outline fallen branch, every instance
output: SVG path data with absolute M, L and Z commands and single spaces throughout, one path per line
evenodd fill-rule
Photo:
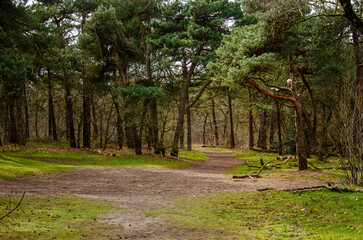
M 272 160 L 271 160 L 265 163 L 255 175 L 255 172 L 250 173 L 245 175 L 238 175 L 240 176 L 234 175 L 233 178 L 236 179 L 251 178 L 261 178 L 261 176 L 259 176 L 259 175 L 264 168 L 270 163 L 276 160 L 274 159 Z
M 16 208 L 14 208 L 6 214 L 0 218 L 0 221 L 11 214 L 13 212 L 18 208 L 23 200 L 23 199 L 25 195 L 25 191 L 24 191 L 22 196 L 20 200 L 16 206 L 14 207 Z

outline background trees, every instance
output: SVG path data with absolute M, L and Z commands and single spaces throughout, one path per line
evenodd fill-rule
M 27 5 L 21 1 L 5 1 L 1 2 L 0 33 L 0 112 L 0 143 L 24 144 L 28 141 L 67 141 L 71 147 L 100 147 L 115 146 L 133 148 L 137 154 L 142 154 L 142 146 L 153 148 L 155 153 L 166 147 L 171 149 L 171 154 L 177 156 L 179 146 L 191 149 L 193 143 L 218 146 L 258 148 L 292 154 L 296 151 L 300 161 L 299 170 L 307 169 L 306 158 L 311 154 L 318 155 L 321 160 L 332 154 L 348 159 L 350 164 L 349 178 L 353 182 L 362 182 L 362 119 L 361 6 L 360 1 L 256 1 L 230 2 L 226 0 L 161 1 L 154 0 L 121 1 L 117 0 L 53 1 L 35 1 Z

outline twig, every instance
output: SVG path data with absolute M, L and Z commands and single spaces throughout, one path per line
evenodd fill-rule
M 13 212 L 19 207 L 24 197 L 26 192 L 24 191 L 22 196 L 20 200 L 16 206 L 14 207 L 16 208 L 14 208 L 6 214 L 0 218 L 0 221 L 11 214 Z

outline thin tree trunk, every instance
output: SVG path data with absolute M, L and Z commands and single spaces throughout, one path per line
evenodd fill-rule
M 215 102 L 213 98 L 212 101 L 212 114 L 214 129 L 215 141 L 215 145 L 218 146 L 219 144 L 219 138 L 218 127 L 216 117 L 215 106 Z
M 113 96 L 113 100 L 116 111 L 116 123 L 117 139 L 117 143 L 119 148 L 122 149 L 123 145 L 123 140 L 124 136 L 122 126 L 122 121 L 120 107 L 116 99 Z
M 276 107 L 277 111 L 277 116 L 278 132 L 278 150 L 280 155 L 282 155 L 282 139 L 281 122 L 281 106 L 283 105 L 279 104 L 278 103 L 276 99 L 275 100 L 275 101 L 277 108 Z
M 184 125 L 185 121 L 184 119 L 183 122 L 181 126 L 181 130 L 179 140 L 179 147 L 183 149 L 185 148 L 184 140 L 185 136 L 185 129 Z
M 94 104 L 92 106 L 92 110 L 93 126 L 93 130 L 95 135 L 97 136 L 99 132 L 98 130 L 97 117 Z
M 187 150 L 190 151 L 192 150 L 192 138 L 191 121 L 191 117 L 190 108 L 188 108 L 186 109 L 187 121 Z M 187 101 L 186 105 L 188 106 L 189 104 L 189 95 Z
M 301 170 L 305 170 L 308 168 L 307 165 L 306 153 L 307 151 L 306 146 L 306 142 L 303 127 L 303 123 L 302 106 L 300 97 L 297 91 L 296 83 L 295 79 L 294 68 L 293 56 L 289 56 L 289 63 L 290 73 L 291 83 L 292 93 L 294 97 L 294 101 L 293 102 L 295 111 L 296 121 L 295 119 L 296 133 L 295 139 L 296 143 L 296 148 L 299 161 L 298 162 L 298 167 L 301 172 Z
M 300 68 L 299 70 L 300 74 L 305 86 L 308 91 L 310 99 L 312 109 L 313 119 L 312 124 L 310 123 L 308 123 L 310 139 L 310 147 L 311 145 L 313 150 L 315 145 L 316 147 L 316 140 L 317 122 L 317 112 L 316 103 L 314 99 L 313 92 L 304 74 L 304 69 Z M 304 114 L 304 108 L 303 110 L 303 114 L 307 116 L 308 115 Z
M 229 93 L 227 94 L 228 100 L 229 115 L 230 125 L 230 146 L 231 148 L 235 148 L 235 139 L 234 134 L 233 119 L 232 104 L 232 100 L 230 95 Z
M 91 110 L 89 92 L 89 87 L 87 81 L 84 82 L 83 91 L 83 147 L 86 148 L 90 148 L 91 146 Z
M 90 90 L 89 81 L 86 79 L 87 69 L 84 62 L 82 64 L 83 85 L 83 137 L 83 147 L 86 148 L 90 148 L 91 146 L 91 109 Z M 84 29 L 83 27 L 86 21 L 86 14 L 84 11 L 82 14 L 81 30 L 83 34 L 84 33 Z
M 23 88 L 24 105 L 25 117 L 25 137 L 27 140 L 30 136 L 29 123 L 29 119 L 28 104 L 27 97 L 26 86 L 24 83 Z
M 207 122 L 208 114 L 206 114 L 203 124 L 203 132 L 202 136 L 203 140 L 203 146 L 206 146 L 206 124 Z
M 58 141 L 57 133 L 56 128 L 56 124 L 54 108 L 53 97 L 52 90 L 51 73 L 49 67 L 48 69 L 48 111 L 48 135 L 53 137 L 53 141 Z
M 197 61 L 192 61 L 192 63 L 188 72 L 188 74 L 185 80 L 184 86 L 182 94 L 180 101 L 178 116 L 178 120 L 174 135 L 173 141 L 172 145 L 171 156 L 178 156 L 178 143 L 182 128 L 184 120 L 184 116 L 186 108 L 186 103 L 188 96 L 188 92 L 194 71 L 197 65 Z M 200 49 L 197 53 L 196 55 L 199 56 L 199 55 L 202 50 Z
M 276 106 L 275 102 L 273 102 L 272 107 L 270 120 L 270 124 L 269 141 L 270 149 L 274 149 L 274 128 L 275 122 Z
M 65 92 L 66 112 L 66 119 L 69 136 L 69 139 L 70 147 L 76 147 L 75 134 L 74 124 L 73 117 L 73 106 L 71 100 L 71 94 L 69 78 L 68 74 L 66 69 L 64 69 L 64 78 Z
M 36 103 L 35 116 L 35 135 L 37 139 L 39 138 L 38 123 L 38 117 L 39 107 L 39 103 L 37 99 L 36 101 L 35 105 Z
M 259 129 L 258 140 L 258 144 L 257 146 L 262 149 L 267 149 L 266 138 L 266 111 L 261 111 L 259 114 Z
M 254 146 L 254 136 L 253 121 L 253 113 L 251 104 L 252 102 L 251 91 L 252 90 L 248 89 L 249 103 L 250 107 L 249 112 L 249 147 L 251 150 Z
M 361 63 L 360 48 L 360 43 L 358 34 L 356 29 L 353 29 L 353 41 L 354 45 L 355 65 L 355 73 L 356 93 L 356 102 L 357 114 L 359 118 L 358 121 L 360 122 L 359 126 L 363 126 L 363 123 L 361 123 L 361 117 L 363 113 L 363 107 L 362 86 L 362 71 L 363 67 Z
M 15 104 L 14 100 L 10 99 L 12 100 L 8 101 L 8 105 L 9 121 L 9 143 L 12 144 L 17 144 L 18 142 L 18 132 L 16 124 L 15 111 Z

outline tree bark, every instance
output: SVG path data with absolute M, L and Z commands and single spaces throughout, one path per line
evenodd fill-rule
M 192 150 L 192 136 L 191 121 L 191 117 L 190 108 L 188 108 L 186 109 L 187 121 L 187 150 L 190 151 Z M 189 95 L 187 101 L 186 105 L 189 106 Z
M 71 99 L 71 92 L 69 78 L 68 73 L 66 69 L 64 69 L 64 80 L 65 92 L 66 112 L 66 119 L 69 136 L 69 139 L 70 147 L 76 147 L 75 134 L 74 124 L 73 117 L 73 107 Z
M 299 170 L 303 170 L 307 169 L 306 151 L 305 138 L 303 130 L 302 117 L 302 108 L 297 91 L 295 79 L 293 59 L 292 56 L 289 56 L 290 77 L 291 79 L 291 91 L 293 96 L 278 95 L 270 91 L 263 88 L 249 77 L 245 77 L 244 80 L 253 87 L 260 92 L 265 95 L 272 98 L 284 100 L 292 102 L 294 106 L 296 118 L 295 120 L 296 130 L 296 137 L 295 137 L 297 153 L 299 158 L 298 162 Z
M 216 118 L 215 106 L 215 102 L 213 98 L 212 101 L 212 117 L 214 129 L 215 141 L 215 145 L 218 146 L 219 144 L 219 139 L 218 126 Z
M 202 137 L 203 139 L 202 138 L 203 142 L 203 146 L 206 146 L 206 126 L 208 115 L 207 113 L 204 119 L 203 126 L 203 132 Z
M 28 104 L 27 97 L 26 86 L 24 83 L 23 88 L 24 105 L 25 117 L 25 137 L 27 140 L 30 136 L 29 123 L 29 119 Z
M 92 106 L 92 111 L 93 127 L 93 131 L 96 136 L 98 136 L 99 132 L 98 130 L 97 117 L 94 104 Z
M 184 120 L 184 116 L 186 108 L 186 103 L 188 96 L 188 92 L 193 74 L 195 69 L 197 65 L 197 61 L 192 61 L 188 74 L 185 80 L 184 86 L 181 99 L 180 100 L 179 110 L 178 115 L 178 120 L 174 136 L 172 145 L 171 156 L 178 156 L 178 142 L 181 132 Z M 200 54 L 201 50 L 200 49 L 196 55 L 198 56 Z
M 299 71 L 300 75 L 305 86 L 308 91 L 309 96 L 312 109 L 313 120 L 312 123 L 313 124 L 309 123 L 310 141 L 310 145 L 313 149 L 315 145 L 316 147 L 316 140 L 317 122 L 317 114 L 316 101 L 315 103 L 313 92 L 304 74 L 304 69 L 300 68 Z
M 277 114 L 278 133 L 278 150 L 280 155 L 282 155 L 282 139 L 281 122 L 281 107 L 282 105 L 278 103 L 276 99 L 274 99 L 276 104 Z
M 274 128 L 275 122 L 276 106 L 275 102 L 273 102 L 272 107 L 270 120 L 270 124 L 269 139 L 269 143 L 270 149 L 274 149 Z
M 344 17 L 350 21 L 351 25 L 355 27 L 362 35 L 363 33 L 363 24 L 362 20 L 358 17 L 354 10 L 350 0 L 339 0 L 340 3 L 344 11 Z
M 116 99 L 113 96 L 113 100 L 116 111 L 116 124 L 117 138 L 117 142 L 119 149 L 122 149 L 123 147 L 123 140 L 124 136 L 122 126 L 122 121 L 120 107 Z
M 12 144 L 17 144 L 19 139 L 17 127 L 16 123 L 15 112 L 15 104 L 14 100 L 10 99 L 8 102 L 9 123 L 9 143 Z
M 48 112 L 48 135 L 53 137 L 53 141 L 58 141 L 57 133 L 56 129 L 56 125 L 53 100 L 52 86 L 51 73 L 49 67 L 48 70 Z
M 257 146 L 262 149 L 267 149 L 266 138 L 266 111 L 261 111 L 259 114 L 259 132 L 258 137 Z
M 83 147 L 86 148 L 90 148 L 91 146 L 91 108 L 89 90 L 88 81 L 85 80 L 83 87 Z
M 249 149 L 252 149 L 254 146 L 254 134 L 253 123 L 253 119 L 252 102 L 251 89 L 248 89 L 249 105 L 249 137 Z
M 235 148 L 235 141 L 234 132 L 233 119 L 232 104 L 232 100 L 230 95 L 229 93 L 227 94 L 228 102 L 229 113 L 230 127 L 230 146 L 231 148 Z

